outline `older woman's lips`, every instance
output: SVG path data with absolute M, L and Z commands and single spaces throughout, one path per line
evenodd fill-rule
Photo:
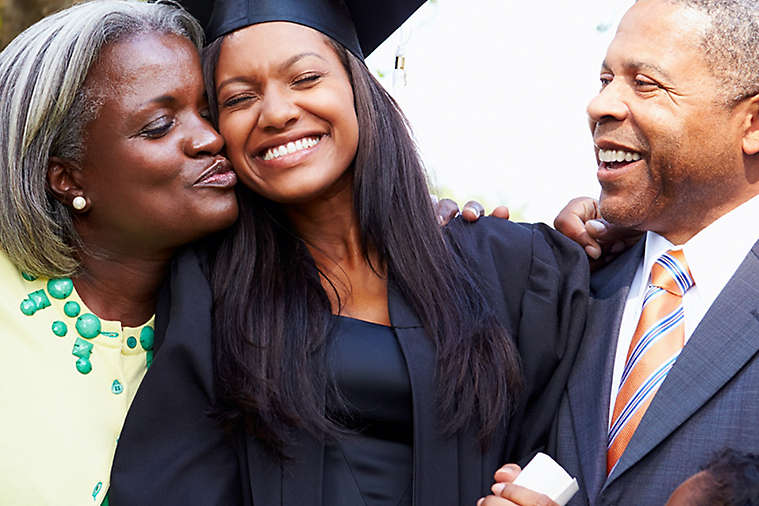
M 220 158 L 215 160 L 213 164 L 203 172 L 193 185 L 195 187 L 231 188 L 237 183 L 237 177 L 228 160 L 224 158 Z

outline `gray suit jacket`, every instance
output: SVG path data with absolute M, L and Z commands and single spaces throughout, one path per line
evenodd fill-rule
M 653 400 L 613 473 L 607 477 L 605 463 L 610 391 L 617 338 L 627 293 L 645 246 L 642 241 L 616 261 L 594 275 L 591 284 L 592 296 L 585 336 L 564 394 L 554 426 L 549 449 L 557 459 L 581 483 L 581 489 L 569 505 L 663 505 L 673 490 L 683 481 L 700 470 L 716 452 L 726 447 L 759 454 L 759 269 L 759 242 L 756 243 L 699 324 Z

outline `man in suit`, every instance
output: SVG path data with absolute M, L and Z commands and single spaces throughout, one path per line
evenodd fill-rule
M 645 239 L 592 277 L 593 300 L 585 337 L 559 409 L 550 446 L 553 455 L 582 485 L 570 505 L 663 505 L 673 490 L 725 446 L 759 453 L 759 285 L 759 247 L 756 221 L 759 214 L 759 19 L 759 4 L 754 0 L 640 0 L 624 15 L 601 69 L 601 90 L 587 108 L 599 163 L 600 211 L 608 222 L 645 231 Z M 488 497 L 483 504 L 542 504 L 541 499 L 509 483 L 499 487 L 500 497 Z M 507 482 L 514 477 L 513 469 L 504 469 L 496 479 Z

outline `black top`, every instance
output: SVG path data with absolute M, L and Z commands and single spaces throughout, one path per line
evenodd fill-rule
M 489 492 L 495 470 L 505 462 L 526 460 L 534 450 L 543 449 L 584 329 L 588 297 L 588 261 L 581 248 L 545 225 L 520 224 L 484 217 L 473 225 L 456 220 L 445 228 L 445 236 L 478 273 L 486 300 L 513 340 L 520 355 L 525 385 L 524 396 L 510 417 L 503 420 L 484 450 L 478 444 L 476 424 L 451 436 L 442 433 L 438 424 L 435 372 L 435 348 L 416 315 L 393 284 L 387 286 L 390 318 L 410 380 L 413 424 L 412 501 L 415 506 L 470 504 Z M 208 413 L 215 400 L 211 347 L 211 292 L 194 251 L 188 251 L 173 264 L 170 281 L 160 298 L 156 321 L 156 358 L 137 393 L 123 427 L 113 466 L 110 498 L 112 506 L 182 505 L 329 506 L 324 500 L 325 444 L 304 433 L 296 433 L 290 461 L 279 462 L 254 438 L 241 433 L 228 441 Z
M 328 366 L 341 396 L 343 426 L 354 432 L 325 445 L 323 504 L 333 506 L 396 506 L 411 505 L 413 423 L 410 381 L 404 358 L 392 328 L 381 325 L 345 317 L 336 317 L 336 328 L 330 345 Z

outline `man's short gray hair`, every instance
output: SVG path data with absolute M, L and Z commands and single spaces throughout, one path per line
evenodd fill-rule
M 74 228 L 71 211 L 47 191 L 47 171 L 51 157 L 78 162 L 83 154 L 83 129 L 98 113 L 97 95 L 84 84 L 89 70 L 105 46 L 136 35 L 153 32 L 178 35 L 187 38 L 198 48 L 202 47 L 202 29 L 194 18 L 176 4 L 165 3 L 147 3 L 136 0 L 92 0 L 64 10 L 39 21 L 15 38 L 0 54 L 0 192 L 5 194 L 0 196 L 0 247 L 17 266 L 29 274 L 53 277 L 73 274 L 78 266 L 76 251 L 83 246 Z
M 689 7 L 706 14 L 711 20 L 711 25 L 704 35 L 702 45 L 707 63 L 713 73 L 721 82 L 724 92 L 722 99 L 729 105 L 734 105 L 746 98 L 759 93 L 759 0 L 670 0 L 671 2 Z

